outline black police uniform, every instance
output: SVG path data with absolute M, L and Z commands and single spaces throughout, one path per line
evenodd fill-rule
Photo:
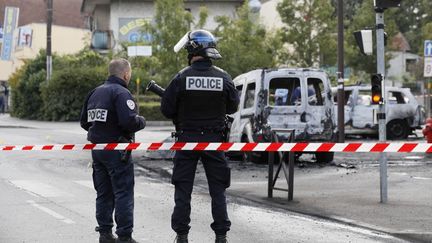
M 161 111 L 168 118 L 172 118 L 176 126 L 178 142 L 222 142 L 225 123 L 225 115 L 234 113 L 238 109 L 239 97 L 230 76 L 223 70 L 212 65 L 211 60 L 206 58 L 194 62 L 176 75 L 167 88 L 161 101 Z M 209 186 L 209 190 L 212 200 L 212 213 L 214 221 L 211 226 L 217 235 L 224 235 L 230 228 L 231 223 L 227 214 L 225 190 L 230 184 L 230 170 L 223 152 L 215 151 L 177 151 L 174 158 L 174 166 L 172 178 L 172 182 L 175 186 L 175 206 L 171 222 L 173 230 L 182 235 L 189 233 L 190 214 L 191 210 L 190 202 L 197 163 L 200 158 L 205 170 Z
M 97 192 L 96 205 L 96 218 L 99 225 L 98 230 L 100 233 L 111 232 L 113 225 L 112 215 L 115 208 L 115 220 L 117 225 L 116 234 L 120 237 L 131 237 L 133 226 L 134 192 L 134 171 L 133 164 L 130 157 L 130 152 L 122 151 L 112 151 L 92 150 L 93 166 L 93 178 L 94 186 Z M 105 143 L 130 142 L 135 132 L 139 131 L 145 127 L 145 118 L 137 115 L 137 109 L 131 94 L 127 88 L 125 81 L 115 76 L 110 76 L 106 82 L 92 91 L 88 96 L 84 105 L 81 115 L 81 127 L 88 131 L 88 140 L 94 143 Z

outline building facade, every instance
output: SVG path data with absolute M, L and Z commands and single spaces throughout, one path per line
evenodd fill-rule
M 14 34 L 14 46 L 10 60 L 6 61 L 0 59 L 0 81 L 7 81 L 12 73 L 20 67 L 21 67 L 26 59 L 32 59 L 36 57 L 40 50 L 46 48 L 46 35 L 47 28 L 45 23 L 33 23 L 17 28 Z M 60 55 L 76 53 L 88 45 L 90 38 L 90 32 L 85 29 L 53 25 L 52 28 L 52 52 Z
M 105 45 L 101 44 L 101 47 L 108 49 L 114 48 L 122 42 L 133 42 L 140 38 L 150 38 L 145 36 L 139 31 L 146 21 L 152 21 L 155 10 L 155 1 L 145 0 L 83 0 L 81 10 L 82 14 L 87 18 L 88 29 L 93 32 L 93 37 L 98 34 L 100 39 Z M 226 16 L 235 17 L 236 9 L 243 4 L 244 0 L 209 0 L 205 1 L 201 0 L 185 0 L 185 10 L 190 11 L 195 20 L 199 19 L 199 11 L 202 6 L 207 7 L 208 11 L 208 16 L 205 28 L 211 30 L 216 28 L 215 16 Z M 97 50 L 99 46 L 95 46 Z

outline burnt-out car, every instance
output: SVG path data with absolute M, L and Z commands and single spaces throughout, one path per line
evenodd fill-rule
M 230 142 L 270 142 L 271 138 L 268 131 L 272 129 L 295 129 L 295 142 L 331 141 L 334 139 L 335 119 L 331 88 L 327 74 L 323 71 L 317 69 L 285 68 L 277 69 L 259 69 L 240 75 L 233 80 L 240 96 L 239 110 L 234 115 L 229 138 Z M 333 160 L 333 153 L 317 153 L 316 158 L 318 162 L 326 163 Z M 266 153 L 248 153 L 249 159 L 256 162 L 266 161 Z M 278 133 L 279 138 L 286 141 L 288 134 L 284 133 Z
M 425 121 L 425 112 L 423 106 L 419 105 L 416 99 L 408 88 L 386 87 L 386 93 L 385 97 L 386 105 L 386 126 L 387 138 L 396 140 L 405 139 L 416 129 L 420 129 Z M 378 104 L 372 104 L 371 97 L 371 87 L 367 85 L 354 85 L 352 86 L 346 86 L 344 89 L 345 133 L 348 135 L 357 135 L 378 136 L 378 123 L 376 116 L 378 109 Z M 338 92 L 334 88 L 333 93 Z M 337 115 L 337 106 L 335 110 Z

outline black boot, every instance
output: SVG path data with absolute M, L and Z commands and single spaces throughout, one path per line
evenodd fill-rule
M 99 241 L 99 243 L 115 243 L 116 241 L 116 237 L 110 232 L 100 232 Z
M 228 243 L 226 234 L 222 235 L 216 235 L 215 243 Z
M 177 234 L 175 241 L 175 243 L 188 243 L 188 234 Z
M 122 238 L 120 235 L 116 241 L 116 243 L 139 243 L 130 236 L 125 236 L 127 237 L 123 236 Z

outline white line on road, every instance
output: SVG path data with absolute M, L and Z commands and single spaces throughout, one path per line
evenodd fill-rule
M 432 180 L 432 178 L 424 177 L 413 177 L 413 179 L 426 180 Z
M 93 182 L 89 180 L 80 180 L 78 181 L 73 181 L 76 183 L 83 186 L 94 190 Z
M 46 198 L 59 197 L 72 197 L 72 195 L 68 193 L 54 187 L 38 181 L 32 180 L 12 180 L 11 183 L 18 188 Z
M 33 206 L 44 212 L 61 221 L 67 224 L 74 224 L 76 223 L 72 220 L 65 217 L 50 209 L 42 206 L 38 204 L 32 200 L 27 200 L 27 204 L 28 203 Z

